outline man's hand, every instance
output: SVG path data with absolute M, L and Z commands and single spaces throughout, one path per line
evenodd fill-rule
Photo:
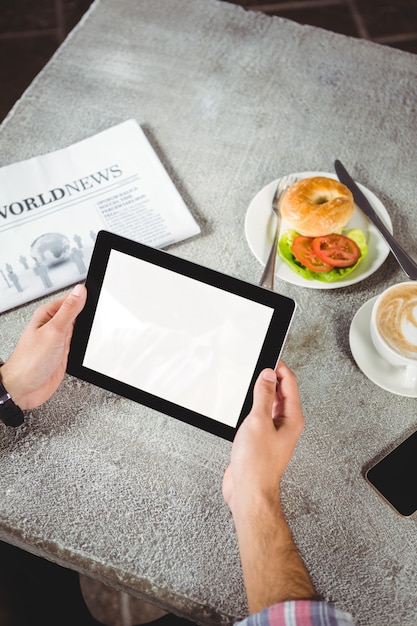
M 262 371 L 255 385 L 253 407 L 237 432 L 232 448 L 231 463 L 226 471 L 223 482 L 223 497 L 232 510 L 235 499 L 250 498 L 260 495 L 276 498 L 281 478 L 290 459 L 304 425 L 304 420 L 295 375 L 281 360 L 276 371 L 269 369 Z
M 84 307 L 86 300 L 86 288 L 82 285 L 76 285 L 72 292 L 38 308 L 23 333 L 8 361 L 0 369 L 0 378 L 4 386 L 15 402 L 22 410 L 35 408 L 47 400 L 57 389 L 65 374 L 71 338 L 76 317 Z
M 271 369 L 263 370 L 254 386 L 254 397 L 252 410 L 240 426 L 232 446 L 231 462 L 225 473 L 223 481 L 223 495 L 232 512 L 238 539 L 243 574 L 250 612 L 255 613 L 276 603 L 295 599 L 316 599 L 316 593 L 294 541 L 282 511 L 279 491 L 280 481 L 295 448 L 304 423 L 295 375 L 280 361 L 276 373 Z

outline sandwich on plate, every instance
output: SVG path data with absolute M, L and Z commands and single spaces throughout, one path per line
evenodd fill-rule
M 339 280 L 354 270 L 367 254 L 368 248 L 365 235 L 360 228 L 347 228 L 354 212 L 354 200 L 351 191 L 340 181 L 322 176 L 316 176 L 300 180 L 292 185 L 284 195 L 280 203 L 280 213 L 286 228 L 281 234 L 278 245 L 279 254 L 292 270 L 307 280 L 313 279 L 325 282 L 331 282 Z

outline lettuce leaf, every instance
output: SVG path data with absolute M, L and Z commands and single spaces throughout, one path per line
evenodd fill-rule
M 298 261 L 292 253 L 291 249 L 293 240 L 300 234 L 293 230 L 285 230 L 280 239 L 278 245 L 278 250 L 281 257 L 289 266 L 295 272 L 303 278 L 307 280 L 318 280 L 324 282 L 333 282 L 339 280 L 347 275 L 354 270 L 366 255 L 368 251 L 368 247 L 365 236 L 362 230 L 358 228 L 354 228 L 349 230 L 344 234 L 355 241 L 361 251 L 361 255 L 355 264 L 351 266 L 343 268 L 334 268 L 328 272 L 320 273 L 311 271 Z

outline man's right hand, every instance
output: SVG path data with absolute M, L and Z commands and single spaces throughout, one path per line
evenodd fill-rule
M 252 499 L 257 496 L 277 497 L 281 478 L 292 455 L 304 425 L 304 421 L 295 374 L 280 360 L 276 370 L 268 369 L 262 371 L 254 387 L 254 396 L 252 409 L 239 428 L 232 446 L 231 462 L 226 471 L 223 482 L 223 496 L 232 511 L 236 500 L 248 497 Z

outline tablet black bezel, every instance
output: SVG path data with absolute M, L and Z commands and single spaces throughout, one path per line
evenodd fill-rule
M 288 297 L 178 257 L 168 252 L 153 248 L 103 230 L 98 233 L 86 279 L 87 295 L 86 305 L 76 321 L 72 338 L 67 368 L 67 372 L 71 375 L 151 408 L 226 439 L 232 441 L 237 429 L 251 408 L 253 386 L 261 370 L 267 367 L 275 367 L 279 358 L 293 318 L 296 307 L 295 301 Z M 111 250 L 115 250 L 200 281 L 207 284 L 270 307 L 274 310 L 237 424 L 235 428 L 217 421 L 125 383 L 83 366 L 83 362 Z

